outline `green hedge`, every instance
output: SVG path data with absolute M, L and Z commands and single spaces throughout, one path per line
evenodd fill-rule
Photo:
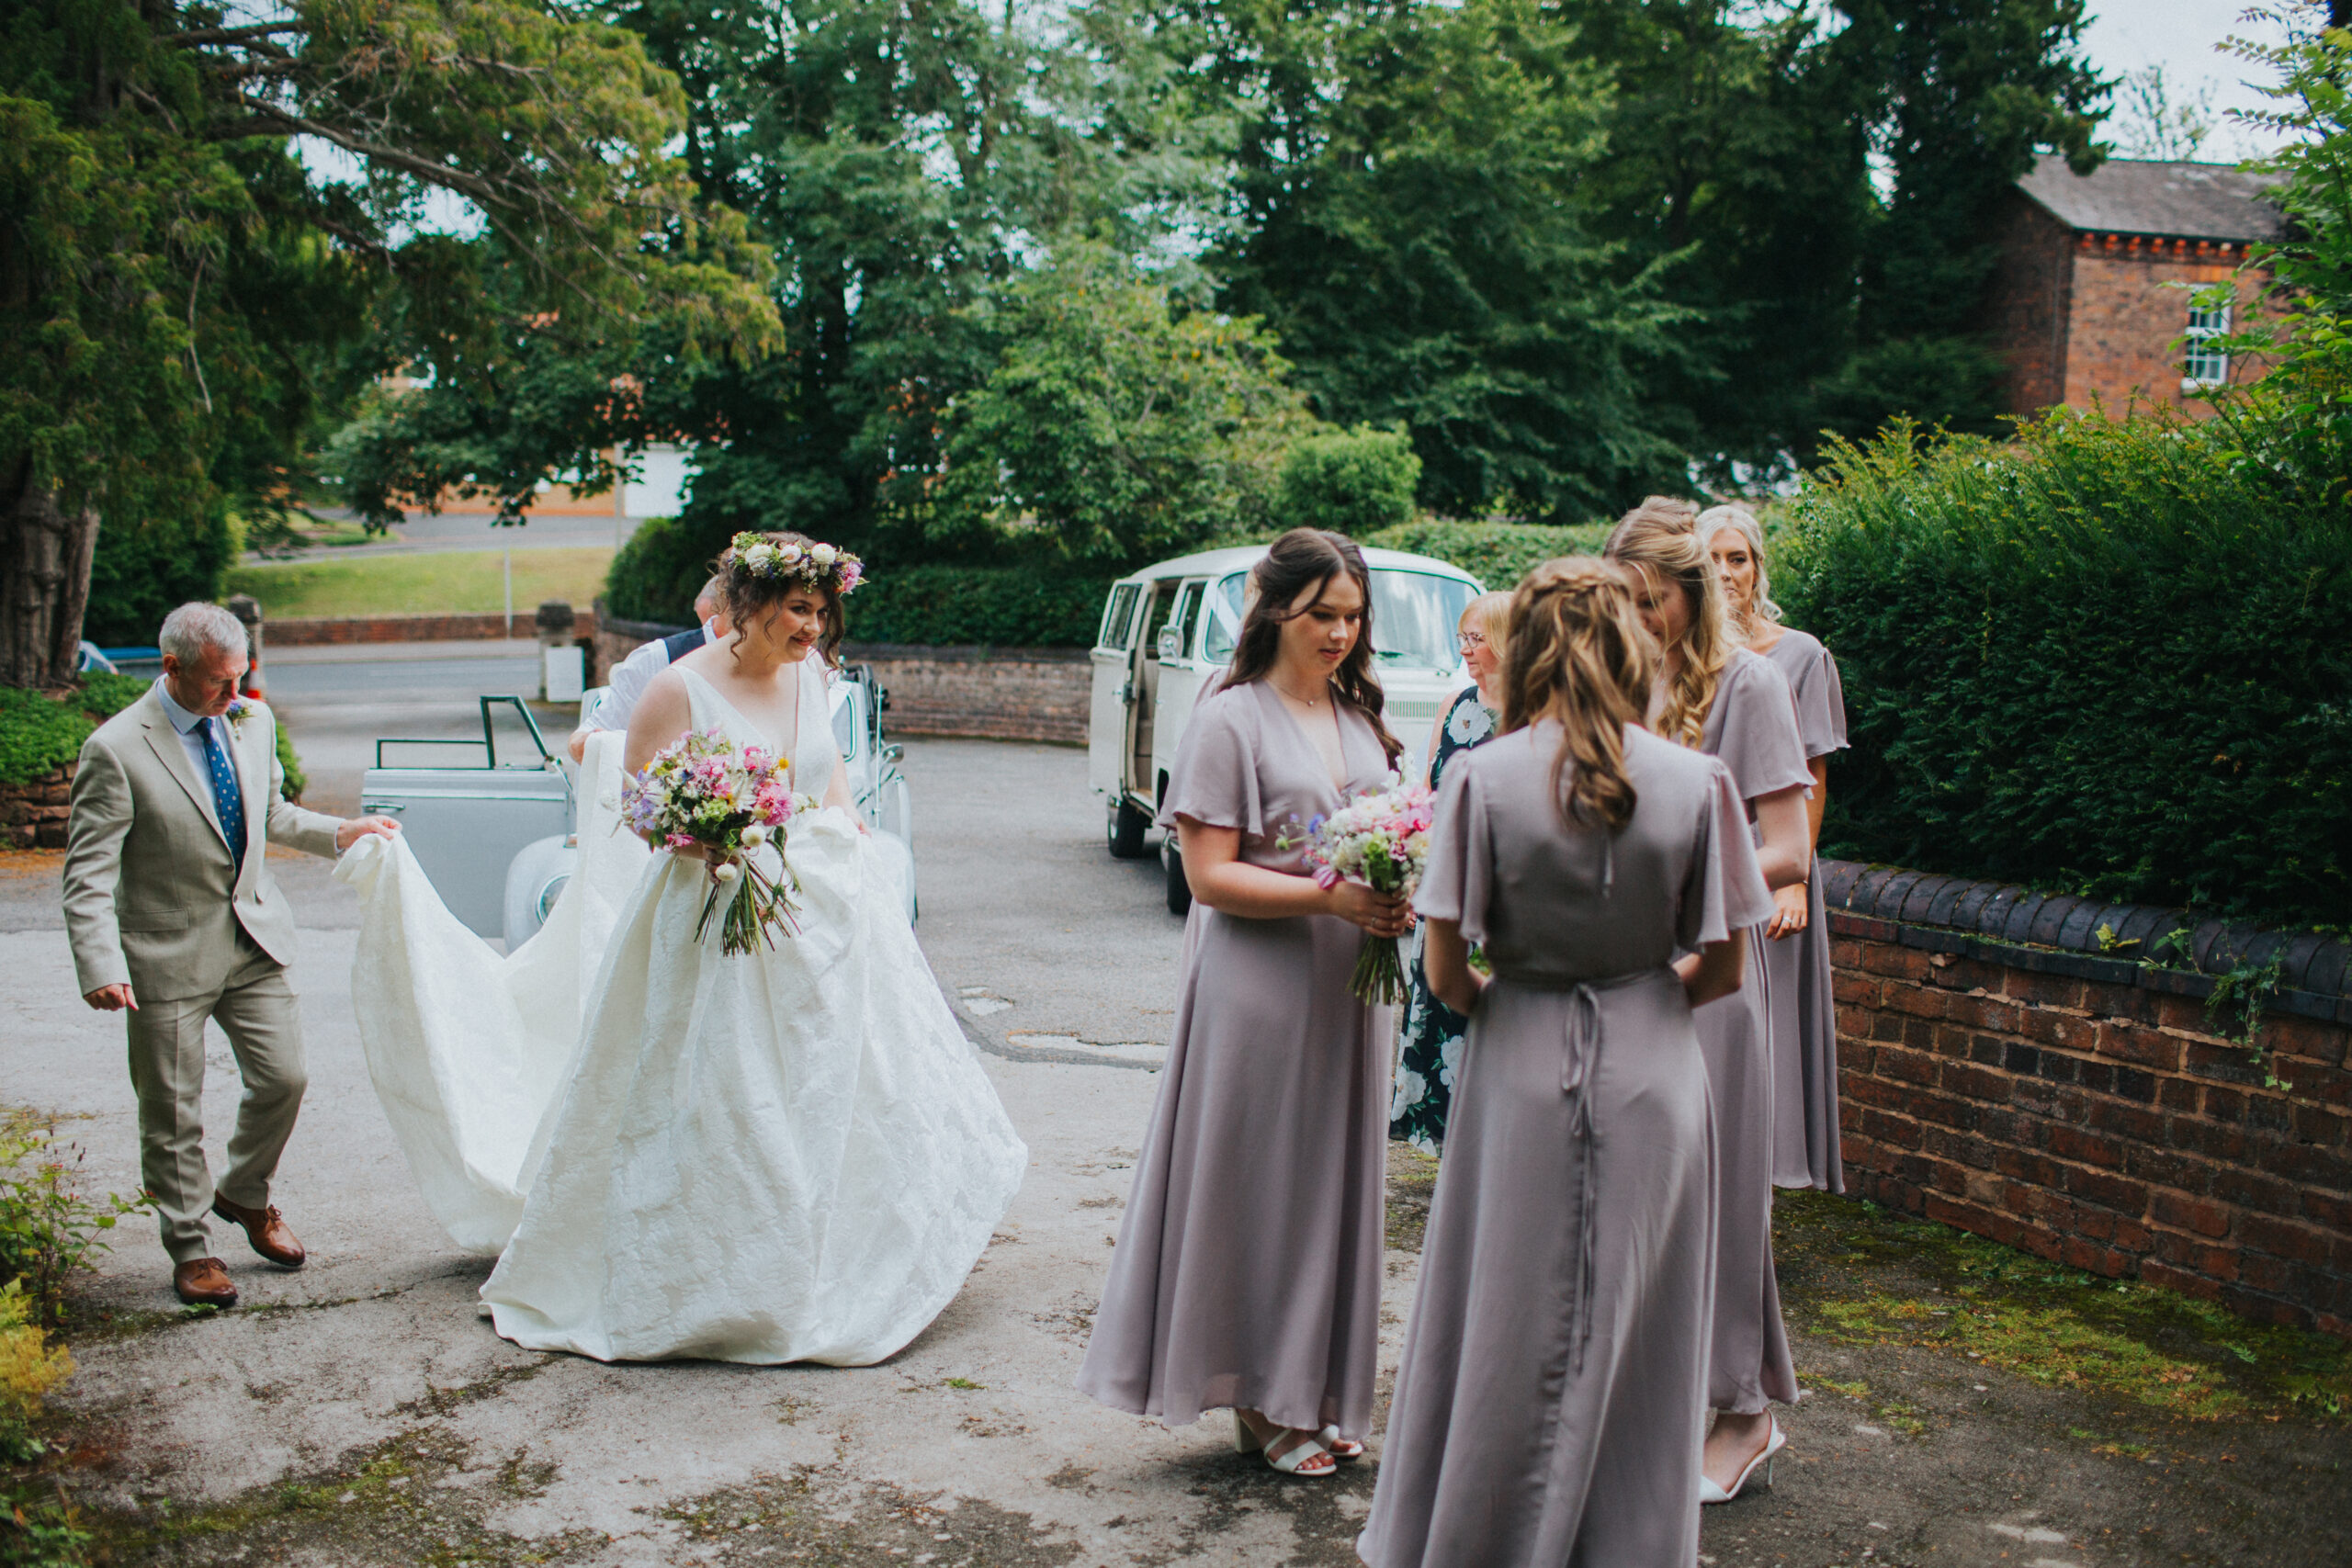
M 1938 440 L 1896 428 L 1866 448 L 1840 446 L 1805 485 L 1776 545 L 1775 590 L 1793 623 L 1819 634 L 1841 661 L 1855 749 L 1835 764 L 1824 852 L 2126 900 L 2204 907 L 2275 922 L 2344 922 L 2352 909 L 2352 516 L 2342 493 L 2348 455 L 2323 425 L 2257 394 L 2201 426 L 2146 414 L 2127 422 L 2062 411 L 2022 427 L 2014 441 Z M 2325 463 L 2308 462 L 2315 439 L 2330 448 Z
M 26 784 L 74 759 L 97 723 L 129 706 L 150 688 L 152 680 L 97 671 L 87 676 L 84 687 L 69 700 L 50 694 L 0 687 L 0 786 Z M 276 732 L 277 757 L 285 776 L 284 793 L 288 799 L 301 795 L 308 782 L 283 725 Z
M 1360 542 L 1366 546 L 1422 554 L 1448 561 L 1477 577 L 1491 591 L 1510 591 L 1526 571 L 1543 560 L 1567 555 L 1600 553 L 1610 525 L 1604 523 L 1561 526 L 1505 523 L 1469 523 L 1430 520 L 1397 525 L 1363 536 Z

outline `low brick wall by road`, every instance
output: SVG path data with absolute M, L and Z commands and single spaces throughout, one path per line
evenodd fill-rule
M 870 664 L 889 699 L 885 729 L 898 735 L 987 738 L 1082 745 L 1086 742 L 1091 686 L 1090 657 L 1084 649 L 947 647 L 849 642 L 840 651 L 843 663 Z M 641 643 L 671 635 L 684 627 L 624 621 L 604 615 L 595 625 L 594 682 L 607 679 L 613 665 Z
M 537 635 L 533 610 L 519 610 L 510 625 L 504 615 L 413 615 L 323 618 L 270 618 L 265 624 L 265 648 L 410 641 L 480 640 L 507 637 L 532 639 Z M 584 642 L 594 635 L 595 622 L 592 612 L 575 611 L 575 636 Z
M 15 849 L 63 848 L 66 841 L 66 824 L 72 784 L 78 763 L 69 761 L 43 775 L 20 784 L 0 785 L 0 847 Z
M 1894 869 L 1828 862 L 1825 866 L 1836 974 L 1843 1144 L 1849 1189 L 1883 1202 L 2109 1277 L 2132 1276 L 2220 1302 L 2247 1315 L 2352 1335 L 2352 1010 L 2346 944 L 2311 933 L 2265 932 L 2143 907 L 2116 906 Z M 2242 1032 L 2242 1007 L 2208 1016 L 2215 976 L 2246 961 L 2264 966 L 2281 960 L 2257 1038 L 2264 1063 L 2221 1032 Z M 2132 956 L 2174 926 L 2188 926 L 2199 972 L 2150 965 Z M 2099 926 L 2134 947 L 2102 952 Z

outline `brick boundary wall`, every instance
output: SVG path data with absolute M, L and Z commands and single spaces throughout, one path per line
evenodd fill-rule
M 410 641 L 482 640 L 510 637 L 508 619 L 502 614 L 483 615 L 402 615 L 359 617 L 311 618 L 270 618 L 264 625 L 265 649 Z M 516 612 L 510 633 L 516 640 L 534 640 L 537 635 L 534 607 Z M 595 634 L 595 617 L 591 611 L 575 611 L 575 636 L 584 643 Z
M 1835 975 L 1844 1155 L 1851 1191 L 2108 1277 L 2134 1277 L 2221 1303 L 2247 1316 L 2352 1335 L 2352 948 L 2311 932 L 2272 931 L 2142 906 L 2120 906 L 1893 868 L 1824 863 Z M 2281 970 L 2260 1021 L 2261 1066 L 2207 1014 L 2217 976 L 2244 961 L 2265 966 L 2276 955 Z M 2132 956 L 2175 928 L 2188 931 L 2198 970 L 2151 966 Z M 2266 1087 L 2266 1067 L 2290 1087 Z
M 71 786 L 79 763 L 69 761 L 41 776 L 19 784 L 0 786 L 0 847 L 12 849 L 64 848 Z
M 1081 745 L 1087 741 L 1091 671 L 1088 650 L 1076 649 L 1006 649 L 848 642 L 840 650 L 844 664 L 870 664 L 889 698 L 884 728 L 895 735 L 998 739 Z M 594 630 L 594 681 L 607 677 L 613 665 L 639 645 L 685 628 L 601 616 Z

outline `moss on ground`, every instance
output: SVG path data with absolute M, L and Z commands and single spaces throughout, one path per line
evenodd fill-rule
M 2109 1280 L 1934 1223 L 1902 1216 L 1869 1202 L 1813 1192 L 1783 1192 L 1775 1208 L 1775 1247 L 1782 1294 L 1793 1325 L 1838 1344 L 1915 1346 L 2086 1394 L 2125 1399 L 2178 1417 L 2199 1421 L 2303 1418 L 2332 1424 L 2352 1423 L 2352 1344 L 2316 1332 L 2252 1322 L 2214 1304 L 2139 1281 Z

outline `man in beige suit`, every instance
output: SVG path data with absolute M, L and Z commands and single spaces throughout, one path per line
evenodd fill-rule
M 390 818 L 335 819 L 285 802 L 270 710 L 236 694 L 248 665 L 246 631 L 233 615 L 217 605 L 191 603 L 171 613 L 159 634 L 164 674 L 148 694 L 103 725 L 83 747 L 72 793 L 62 902 L 80 987 L 93 1009 L 129 1011 L 130 1068 L 139 1104 L 142 1179 L 154 1201 L 182 1301 L 231 1306 L 238 1292 L 209 1241 L 207 1210 L 242 1227 L 257 1254 L 286 1268 L 300 1267 L 306 1255 L 269 1198 L 269 1184 L 298 1115 L 306 1080 L 297 1001 L 283 972 L 295 949 L 295 921 L 265 862 L 269 839 L 331 857 L 368 833 L 398 831 Z M 224 1176 L 216 1191 L 201 1145 L 206 1019 L 217 1021 L 232 1046 L 244 1088 Z

